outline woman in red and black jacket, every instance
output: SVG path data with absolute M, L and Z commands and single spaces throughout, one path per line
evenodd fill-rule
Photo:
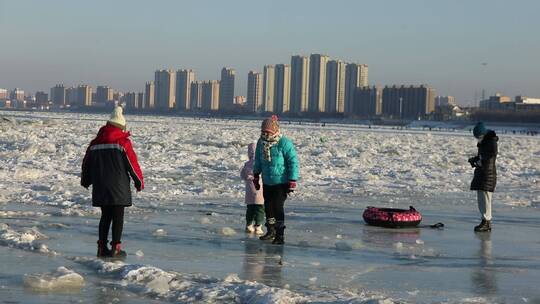
M 122 107 L 116 107 L 105 126 L 101 127 L 95 139 L 92 140 L 87 150 L 82 164 L 81 185 L 87 189 L 92 184 L 92 206 L 101 207 L 102 213 L 99 225 L 99 235 L 97 255 L 101 257 L 122 257 L 126 255 L 125 251 L 121 250 L 121 239 L 123 226 L 124 208 L 132 205 L 132 201 L 130 185 L 130 176 L 133 181 L 137 191 L 143 190 L 144 186 L 143 176 L 129 137 L 130 133 L 125 131 L 126 125 L 125 119 L 122 113 Z M 107 239 L 112 222 L 112 250 L 107 249 Z

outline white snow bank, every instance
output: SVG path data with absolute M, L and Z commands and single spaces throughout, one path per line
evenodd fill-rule
M 37 241 L 40 240 L 47 239 L 47 236 L 43 234 L 35 227 L 30 228 L 20 232 L 12 229 L 6 224 L 0 223 L 0 245 L 8 246 L 8 247 L 37 252 L 49 254 L 55 254 L 57 253 L 49 249 L 46 245 Z
M 161 229 L 156 229 L 153 233 L 154 236 L 160 237 L 167 236 L 167 231 L 163 229 L 159 228 Z
M 473 172 L 466 160 L 477 152 L 475 139 L 466 131 L 443 133 L 418 131 L 413 132 L 384 129 L 367 129 L 350 125 L 329 125 L 325 126 L 284 124 L 281 131 L 296 144 L 301 166 L 298 190 L 290 200 L 351 204 L 363 196 L 438 197 L 443 193 L 468 193 L 461 199 L 443 203 L 470 203 L 468 188 Z M 130 119 L 133 130 L 132 137 L 147 183 L 146 189 L 138 195 L 137 201 L 145 201 L 159 206 L 161 202 L 183 197 L 212 198 L 241 200 L 245 187 L 238 177 L 238 171 L 246 157 L 246 145 L 257 140 L 258 121 L 197 120 L 191 118 L 139 116 L 133 115 Z M 65 209 L 62 203 L 68 201 L 88 208 L 62 211 L 62 215 L 86 215 L 90 205 L 90 192 L 80 186 L 80 167 L 86 147 L 104 120 L 103 116 L 87 114 L 83 115 L 68 113 L 9 113 L 4 116 L 21 116 L 28 123 L 0 124 L 1 141 L 0 146 L 0 179 L 6 200 L 52 205 Z M 540 180 L 540 163 L 536 160 L 540 154 L 540 137 L 528 137 L 500 134 L 499 156 L 497 160 L 499 179 L 497 204 L 508 204 L 518 207 L 529 207 L 539 194 L 536 180 Z M 436 199 L 426 199 L 425 203 L 437 203 Z M 207 219 L 201 218 L 201 224 L 208 224 Z M 167 140 L 163 141 L 163 134 L 167 134 Z
M 158 296 L 174 302 L 189 303 L 246 303 L 279 304 L 310 303 L 314 302 L 321 303 L 394 303 L 388 299 L 345 291 L 340 293 L 335 291 L 325 292 L 310 291 L 310 294 L 302 294 L 282 288 L 270 287 L 260 283 L 242 280 L 235 274 L 231 274 L 222 280 L 199 274 L 188 275 L 176 272 L 168 272 L 158 268 L 144 265 L 126 264 L 120 261 L 110 262 L 84 257 L 76 257 L 74 261 L 119 280 L 119 285 L 124 286 L 134 292 L 138 292 L 148 296 Z
M 220 233 L 225 236 L 232 236 L 236 234 L 236 231 L 232 228 L 228 227 L 224 227 L 220 229 Z
M 29 274 L 24 276 L 24 284 L 28 287 L 40 291 L 69 291 L 79 289 L 84 287 L 85 283 L 84 278 L 79 274 L 75 272 L 64 267 L 60 267 L 53 272 L 49 273 L 45 273 Z

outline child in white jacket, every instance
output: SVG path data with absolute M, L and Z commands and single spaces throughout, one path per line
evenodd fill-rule
M 252 143 L 248 145 L 248 156 L 249 160 L 245 163 L 241 171 L 241 177 L 245 183 L 245 202 L 247 206 L 246 217 L 246 232 L 254 232 L 259 235 L 264 234 L 261 225 L 263 224 L 265 216 L 264 211 L 264 202 L 262 186 L 262 182 L 259 181 L 260 185 L 260 189 L 256 190 L 253 180 L 254 178 L 253 173 L 253 169 L 255 150 L 255 144 Z

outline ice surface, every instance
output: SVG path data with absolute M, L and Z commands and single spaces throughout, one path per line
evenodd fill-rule
M 108 115 L 57 113 L 0 112 L 0 141 L 0 296 L 13 302 L 43 302 L 22 288 L 21 279 L 26 273 L 43 274 L 55 267 L 64 266 L 84 275 L 86 285 L 80 292 L 82 302 L 99 302 L 94 295 L 104 293 L 107 299 L 129 303 L 163 302 L 272 303 L 308 302 L 323 303 L 382 303 L 390 301 L 405 303 L 491 303 L 539 302 L 540 296 L 534 282 L 540 281 L 539 242 L 531 236 L 539 235 L 540 175 L 540 138 L 499 133 L 498 184 L 494 199 L 494 230 L 492 239 L 482 239 L 471 232 L 478 219 L 475 194 L 468 190 L 473 171 L 465 160 L 476 152 L 475 141 L 466 129 L 449 132 L 429 131 L 420 129 L 395 130 L 390 127 L 368 128 L 355 125 L 346 125 L 282 122 L 282 131 L 293 140 L 299 153 L 301 174 L 298 190 L 286 202 L 286 244 L 282 249 L 240 232 L 245 226 L 244 186 L 238 175 L 246 156 L 246 145 L 257 140 L 261 121 L 244 121 L 127 115 L 134 145 L 145 176 L 146 190 L 133 194 L 133 207 L 127 208 L 123 242 L 128 253 L 125 264 L 84 258 L 95 254 L 100 209 L 91 206 L 91 191 L 80 187 L 80 166 L 86 147 Z M 420 229 L 388 230 L 364 225 L 361 215 L 367 205 L 407 208 L 411 204 L 423 213 L 423 224 L 445 223 L 445 230 Z M 61 303 L 71 300 L 52 297 L 44 301 Z
M 85 283 L 84 278 L 79 274 L 75 272 L 64 267 L 59 267 L 55 271 L 51 273 L 35 274 L 29 274 L 24 276 L 24 284 L 28 287 L 35 290 L 40 291 L 70 291 L 79 289 L 84 287 Z

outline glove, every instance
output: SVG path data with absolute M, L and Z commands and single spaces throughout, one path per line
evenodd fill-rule
M 255 174 L 253 179 L 253 183 L 255 187 L 256 190 L 260 190 L 260 181 L 259 174 Z
M 287 193 L 291 193 L 295 191 L 297 186 L 296 181 L 292 180 L 290 180 L 288 184 L 288 186 Z
M 473 168 L 478 167 L 478 166 L 477 162 L 479 161 L 479 157 L 477 156 L 473 157 L 472 157 L 468 159 L 468 161 Z

